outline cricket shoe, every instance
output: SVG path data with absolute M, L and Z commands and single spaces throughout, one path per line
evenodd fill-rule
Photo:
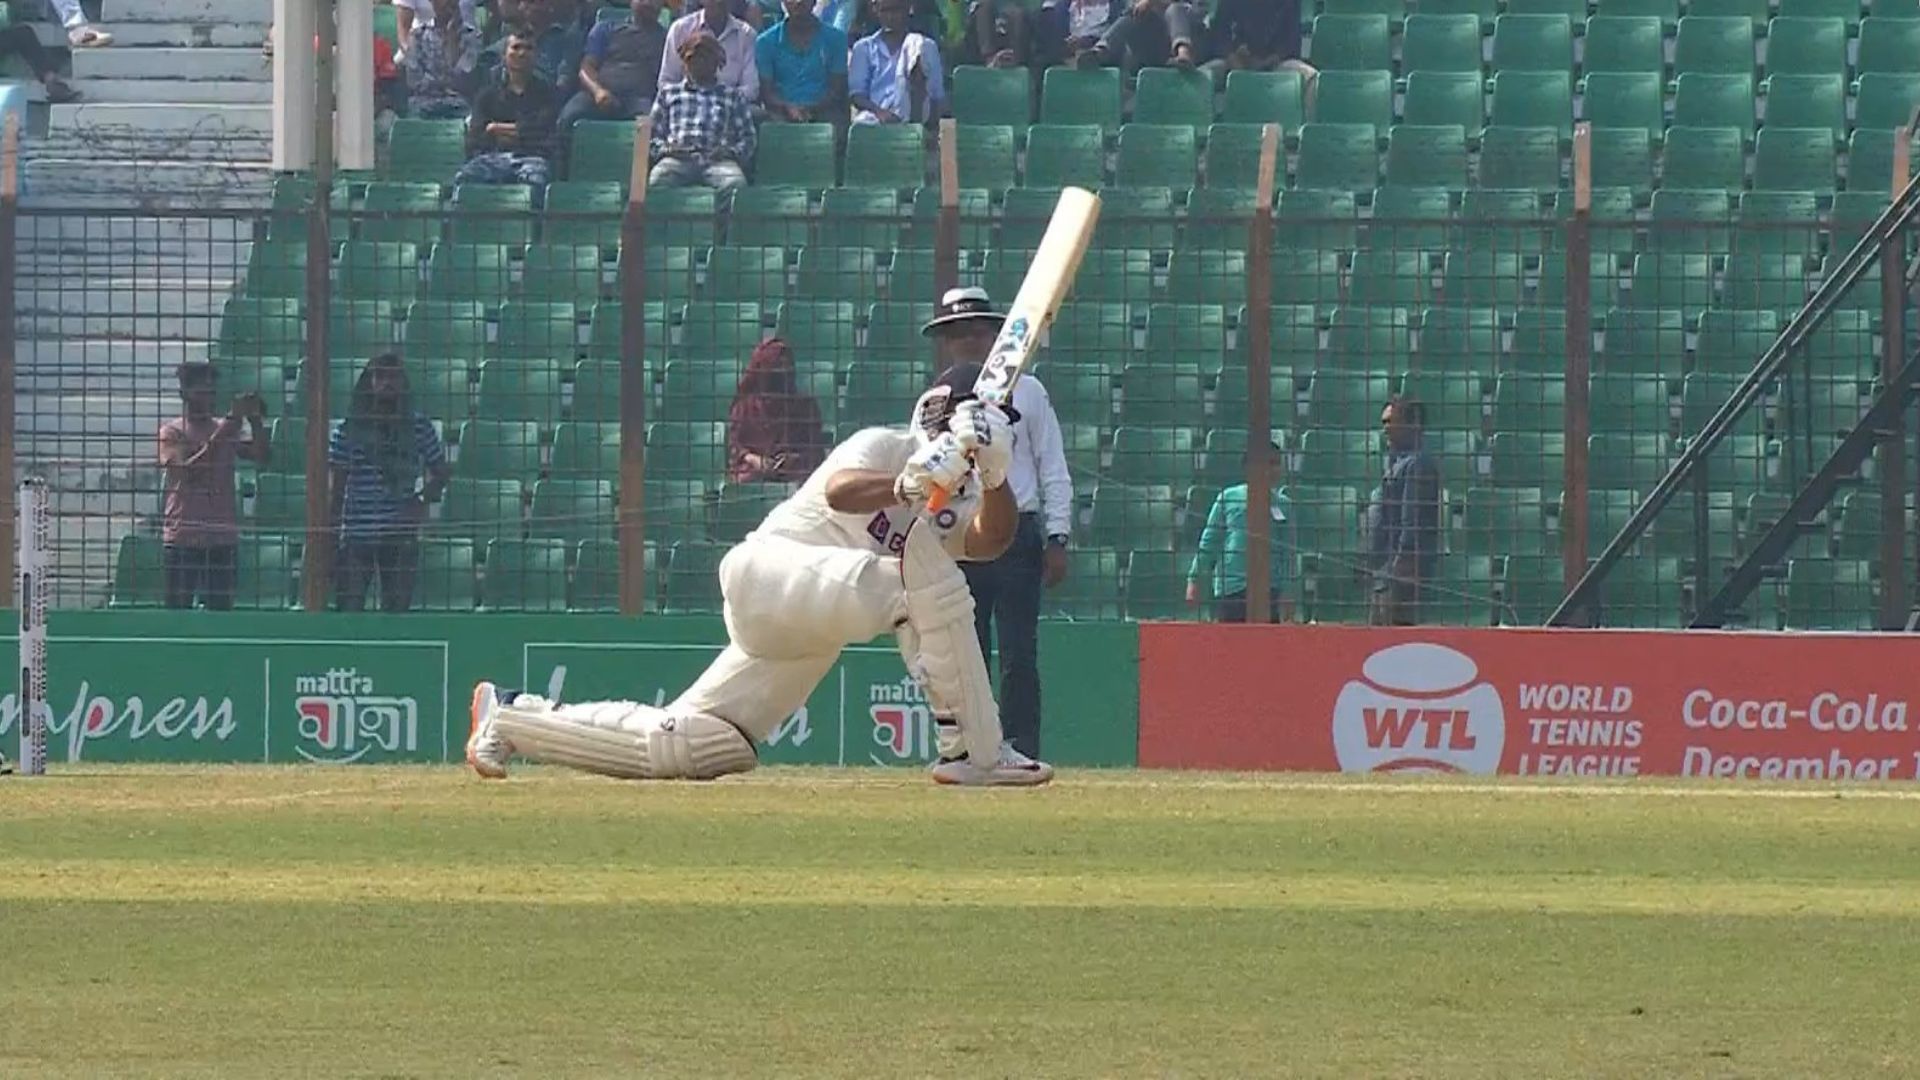
M 466 761 L 476 774 L 485 779 L 505 779 L 513 747 L 496 729 L 496 713 L 500 706 L 513 703 L 518 695 L 516 691 L 502 689 L 490 682 L 482 681 L 475 686 L 470 711 L 471 722 L 469 738 L 466 745 Z
M 991 768 L 981 768 L 966 757 L 943 759 L 931 766 L 930 775 L 935 784 L 962 786 L 1037 786 L 1047 784 L 1053 778 L 1054 770 L 1051 765 L 1026 756 L 1008 743 L 1002 742 L 998 759 Z

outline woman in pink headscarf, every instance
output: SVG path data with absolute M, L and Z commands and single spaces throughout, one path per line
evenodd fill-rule
M 801 482 L 821 462 L 826 446 L 818 404 L 799 390 L 792 351 L 785 341 L 775 337 L 758 345 L 738 386 L 729 414 L 728 481 L 733 482 L 777 481 Z

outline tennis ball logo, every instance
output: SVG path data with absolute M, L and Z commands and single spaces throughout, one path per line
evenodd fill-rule
M 1467 654 L 1433 643 L 1406 643 L 1377 651 L 1363 664 L 1361 677 L 1348 682 L 1336 700 L 1332 720 L 1336 759 L 1343 772 L 1425 771 L 1491 774 L 1498 770 L 1506 731 L 1500 694 L 1491 683 L 1478 682 L 1477 666 Z

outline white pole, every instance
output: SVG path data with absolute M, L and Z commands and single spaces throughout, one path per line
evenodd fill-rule
M 372 0 L 337 0 L 336 119 L 336 168 L 370 170 L 375 164 L 373 40 Z
M 275 0 L 272 39 L 274 60 L 273 75 L 273 168 L 280 171 L 302 171 L 312 169 L 314 161 L 314 122 L 316 65 L 314 53 L 315 5 L 312 0 Z
M 17 577 L 16 599 L 19 615 L 19 682 L 16 699 L 19 705 L 18 736 L 21 775 L 42 775 L 46 767 L 49 704 L 47 699 L 46 646 L 48 507 L 47 486 L 43 480 L 27 477 L 18 486 Z

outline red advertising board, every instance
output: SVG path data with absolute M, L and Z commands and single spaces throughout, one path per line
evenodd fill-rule
M 1920 641 L 1906 636 L 1444 628 L 1370 628 L 1146 623 L 1141 625 L 1140 765 L 1144 767 L 1382 772 L 1416 770 L 1479 773 L 1617 776 L 1669 775 L 1782 779 L 1920 780 Z

